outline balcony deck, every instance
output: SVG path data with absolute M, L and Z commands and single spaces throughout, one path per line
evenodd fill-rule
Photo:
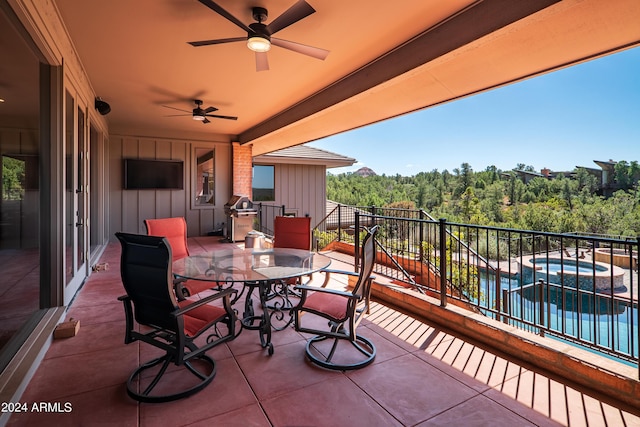
M 161 404 L 141 404 L 127 397 L 125 386 L 126 378 L 140 362 L 150 358 L 146 344 L 124 344 L 124 318 L 122 305 L 116 298 L 124 293 L 119 276 L 119 244 L 110 244 L 100 260 L 109 263 L 109 270 L 94 273 L 80 291 L 66 315 L 81 321 L 78 336 L 54 341 L 24 393 L 20 402 L 55 402 L 70 403 L 71 411 L 58 413 L 32 411 L 13 415 L 8 422 L 8 426 L 81 425 L 155 426 L 159 425 L 290 426 L 424 426 L 428 425 L 503 426 L 640 426 L 640 417 L 625 411 L 613 402 L 606 402 L 518 364 L 379 303 L 374 303 L 371 312 L 361 326 L 363 334 L 372 339 L 379 351 L 372 366 L 353 372 L 330 372 L 312 366 L 304 357 L 305 337 L 291 328 L 274 333 L 275 354 L 271 356 L 260 346 L 257 332 L 246 330 L 235 340 L 214 349 L 209 353 L 218 363 L 218 373 L 212 384 L 196 395 L 179 401 Z M 212 249 L 221 244 L 218 237 L 199 237 L 188 240 L 192 254 Z M 333 262 L 332 267 L 353 269 L 341 259 Z M 333 279 L 330 286 L 343 287 L 345 283 Z

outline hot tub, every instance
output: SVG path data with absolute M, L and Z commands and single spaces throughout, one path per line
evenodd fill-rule
M 620 267 L 597 261 L 586 261 L 550 256 L 530 257 L 523 257 L 521 262 L 522 278 L 522 283 L 532 283 L 541 280 L 547 282 L 585 290 L 593 290 L 595 285 L 596 290 L 607 291 L 624 287 L 624 271 Z
M 608 264 L 612 262 L 617 266 L 628 269 L 632 268 L 637 270 L 638 256 L 637 252 L 633 252 L 630 256 L 630 252 L 623 249 L 597 248 L 593 252 L 593 256 L 596 261 Z

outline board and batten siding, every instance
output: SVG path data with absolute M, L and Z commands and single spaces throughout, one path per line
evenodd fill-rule
M 202 236 L 221 226 L 225 220 L 224 205 L 231 196 L 231 146 L 227 143 L 222 143 L 160 138 L 111 135 L 109 139 L 109 196 L 110 202 L 109 209 L 110 239 L 114 241 L 114 233 L 120 231 L 133 233 L 146 234 L 144 219 L 150 218 L 183 217 L 187 220 L 188 236 Z M 168 160 L 184 160 L 184 188 L 180 190 L 123 190 L 123 162 L 124 158 Z M 213 207 L 192 208 L 191 199 L 193 184 L 192 174 L 194 170 L 192 152 L 193 147 L 203 148 L 212 147 L 215 151 L 215 202 Z
M 312 227 L 322 221 L 325 215 L 326 195 L 326 166 L 318 165 L 275 164 L 274 172 L 275 176 L 274 178 L 276 205 L 284 205 L 287 213 L 292 213 L 298 216 L 310 215 Z

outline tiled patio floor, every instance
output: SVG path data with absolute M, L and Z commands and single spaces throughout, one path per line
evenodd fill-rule
M 56 402 L 69 403 L 70 412 L 32 412 L 13 415 L 7 424 L 11 426 L 256 426 L 487 426 L 565 425 L 570 426 L 640 426 L 640 418 L 525 368 L 378 303 L 361 326 L 361 333 L 373 340 L 378 350 L 376 361 L 367 368 L 352 372 L 330 372 L 312 366 L 304 358 L 305 337 L 290 328 L 274 333 L 275 354 L 271 356 L 260 346 L 257 331 L 246 330 L 235 340 L 217 347 L 208 353 L 218 362 L 218 373 L 212 384 L 196 395 L 180 401 L 161 404 L 140 404 L 129 398 L 125 390 L 126 378 L 138 364 L 151 358 L 146 344 L 124 344 L 124 318 L 122 305 L 116 298 L 124 293 L 119 277 L 119 244 L 110 244 L 100 261 L 109 263 L 110 269 L 92 275 L 71 305 L 67 317 L 81 320 L 80 332 L 76 337 L 54 341 L 22 397 L 21 402 Z M 221 244 L 216 237 L 190 238 L 191 253 L 196 253 Z M 347 267 L 337 261 L 332 267 Z M 335 280 L 331 286 L 343 286 Z

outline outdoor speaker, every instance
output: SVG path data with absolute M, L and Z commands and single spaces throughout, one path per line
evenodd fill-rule
M 102 115 L 106 115 L 107 114 L 111 111 L 111 107 L 110 106 L 107 102 L 103 101 L 98 97 L 95 100 L 95 107 L 98 112 Z

